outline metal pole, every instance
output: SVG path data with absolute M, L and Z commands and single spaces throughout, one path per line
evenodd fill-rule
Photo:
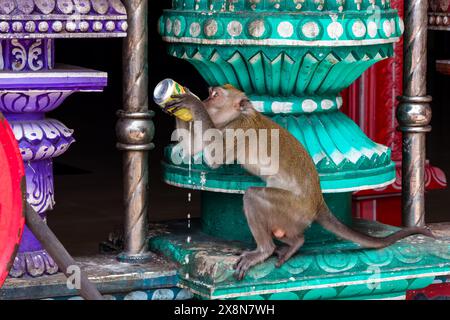
M 68 277 L 73 276 L 69 271 L 71 267 L 76 266 L 76 263 L 58 239 L 34 209 L 27 203 L 25 211 L 25 216 L 27 225 L 49 254 L 52 256 L 62 272 Z M 80 295 L 87 300 L 103 300 L 102 296 L 94 284 L 90 282 L 84 272 L 80 272 Z
M 425 226 L 425 200 L 424 196 L 425 188 L 425 134 L 430 131 L 431 111 L 430 105 L 431 97 L 426 95 L 427 44 L 427 14 L 428 0 L 405 0 L 404 65 L 404 90 L 397 112 L 397 117 L 399 124 L 399 129 L 403 134 L 402 165 L 402 209 L 403 225 L 408 226 Z
M 148 44 L 148 31 L 147 22 L 148 0 L 130 0 L 125 2 L 128 14 L 128 34 L 123 47 L 123 101 L 124 109 L 118 112 L 119 119 L 116 129 L 118 139 L 117 148 L 124 151 L 123 164 L 125 220 L 124 229 L 124 250 L 118 257 L 119 261 L 139 263 L 150 259 L 146 238 L 147 228 L 148 194 L 148 153 L 154 146 L 152 142 L 154 134 L 154 126 L 151 119 L 155 113 L 148 110 L 148 71 L 147 66 Z

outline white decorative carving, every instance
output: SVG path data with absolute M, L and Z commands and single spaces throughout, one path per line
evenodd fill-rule
M 57 6 L 59 10 L 65 14 L 69 14 L 72 13 L 74 9 L 74 5 L 72 1 L 70 0 L 57 0 Z
M 25 14 L 30 14 L 33 12 L 34 8 L 34 4 L 33 0 L 19 0 L 17 4 L 18 5 L 18 9 L 24 13 Z
M 55 6 L 56 5 L 55 0 L 35 0 L 36 7 L 44 14 L 49 14 L 54 10 Z
M 12 69 L 15 71 L 19 71 L 23 70 L 26 66 L 27 61 L 26 56 L 27 56 L 25 47 L 20 44 L 19 40 L 15 39 L 11 40 L 11 44 L 15 47 L 12 51 L 12 55 L 14 56 L 15 60 L 13 64 L 12 65 Z
M 74 0 L 75 7 L 77 12 L 81 14 L 86 14 L 90 12 L 91 8 L 90 1 L 88 0 Z
M 28 64 L 30 69 L 34 71 L 40 70 L 43 66 L 43 61 L 38 58 L 42 55 L 42 50 L 41 46 L 43 40 L 39 39 L 30 46 L 30 47 L 28 55 Z
M 2 0 L 4 1 L 0 1 L 0 13 L 5 14 L 10 14 L 15 8 L 15 2 L 12 0 Z
M 91 0 L 93 7 L 96 12 L 100 14 L 106 14 L 109 8 L 109 4 L 108 4 L 107 0 Z

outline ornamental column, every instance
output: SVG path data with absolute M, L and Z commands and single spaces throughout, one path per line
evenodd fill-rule
M 133 12 L 129 20 L 129 35 L 123 45 L 123 71 L 124 75 L 123 82 L 123 101 L 124 109 L 118 112 L 119 119 L 116 129 L 118 138 L 117 149 L 124 151 L 123 162 L 124 195 L 125 215 L 124 250 L 118 257 L 119 261 L 130 262 L 144 262 L 150 259 L 146 237 L 147 227 L 148 195 L 148 152 L 155 146 L 152 142 L 154 133 L 154 126 L 151 119 L 155 113 L 148 110 L 148 70 L 147 66 L 148 46 L 148 28 L 147 24 L 148 0 L 131 0 L 126 2 L 128 12 Z
M 402 169 L 402 207 L 403 225 L 408 226 L 423 226 L 425 222 L 425 201 L 424 197 L 425 187 L 425 134 L 430 131 L 431 111 L 430 105 L 431 97 L 426 95 L 427 42 L 427 27 L 428 19 L 427 14 L 428 0 L 410 0 L 405 2 L 405 19 L 407 27 L 405 31 L 404 42 L 404 91 L 397 113 L 397 117 L 399 124 L 399 129 L 403 134 Z

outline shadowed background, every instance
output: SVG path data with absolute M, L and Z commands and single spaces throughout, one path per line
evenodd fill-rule
M 115 148 L 116 138 L 115 133 L 116 113 L 122 106 L 121 39 L 97 40 L 92 39 L 76 40 L 69 39 L 56 41 L 56 62 L 65 63 L 108 72 L 109 77 L 108 86 L 103 93 L 80 93 L 70 96 L 62 106 L 47 116 L 60 120 L 75 132 L 75 142 L 65 154 L 55 160 L 55 209 L 49 213 L 48 223 L 69 251 L 74 255 L 94 254 L 98 252 L 98 243 L 106 239 L 110 231 L 121 228 L 123 215 L 122 196 L 122 153 Z M 172 78 L 189 88 L 202 98 L 207 96 L 207 84 L 192 65 L 167 55 L 163 44 L 157 32 L 157 22 L 163 8 L 170 8 L 170 0 L 151 1 L 149 16 L 149 76 L 150 108 L 156 112 L 154 119 L 156 130 L 154 142 L 156 147 L 150 154 L 150 200 L 149 217 L 151 221 L 187 218 L 188 212 L 193 217 L 199 216 L 200 194 L 192 191 L 192 203 L 187 202 L 188 190 L 168 186 L 161 181 L 161 163 L 164 147 L 169 143 L 174 124 L 174 119 L 161 112 L 151 99 L 151 94 L 156 84 L 164 78 Z M 432 122 L 433 130 L 428 136 L 428 157 L 434 165 L 442 169 L 450 176 L 450 128 L 448 124 L 450 112 L 447 106 L 450 93 L 450 77 L 436 73 L 434 63 L 436 59 L 450 59 L 449 33 L 433 31 L 429 33 L 429 93 L 435 98 L 432 106 L 434 114 Z M 427 195 L 427 222 L 450 221 L 450 214 L 447 208 L 450 204 L 450 191 L 434 191 Z

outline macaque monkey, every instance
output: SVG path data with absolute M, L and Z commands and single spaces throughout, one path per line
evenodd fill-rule
M 225 129 L 239 130 L 256 129 L 256 133 L 270 135 L 270 130 L 277 130 L 279 134 L 279 167 L 277 171 L 270 174 L 262 174 L 265 165 L 258 162 L 240 164 L 250 173 L 258 176 L 266 182 L 266 187 L 252 187 L 246 190 L 243 199 L 243 208 L 249 226 L 256 243 L 256 250 L 242 253 L 235 265 L 235 277 L 240 280 L 244 277 L 249 268 L 264 261 L 274 254 L 278 257 L 277 268 L 283 264 L 300 249 L 304 242 L 304 232 L 315 221 L 327 230 L 339 237 L 359 244 L 365 248 L 382 248 L 388 246 L 401 239 L 414 234 L 421 234 L 432 237 L 432 232 L 425 228 L 405 228 L 387 237 L 377 238 L 354 231 L 342 223 L 331 213 L 324 200 L 317 171 L 311 157 L 299 141 L 286 130 L 254 109 L 251 103 L 244 93 L 229 85 L 209 88 L 209 96 L 204 102 L 189 93 L 173 96 L 174 100 L 165 109 L 174 108 L 170 114 L 181 108 L 187 108 L 192 112 L 194 121 L 201 121 L 203 125 L 202 132 L 193 134 L 202 134 L 208 129 L 214 128 L 219 130 L 225 139 Z M 232 144 L 221 143 L 225 155 L 235 154 L 238 147 L 236 138 Z M 205 142 L 196 150 L 192 150 L 192 155 L 218 142 Z M 275 148 L 271 144 L 271 139 L 267 138 L 269 154 Z M 274 243 L 274 237 L 286 245 L 278 247 Z M 248 145 L 244 148 L 247 156 L 252 156 Z M 178 126 L 187 126 L 178 120 Z M 205 161 L 210 166 L 207 156 Z

